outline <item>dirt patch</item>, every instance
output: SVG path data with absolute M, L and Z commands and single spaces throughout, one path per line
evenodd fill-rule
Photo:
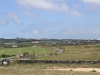
M 100 68 L 53 68 L 51 69 L 44 69 L 47 70 L 53 70 L 66 71 L 74 71 L 87 72 L 100 72 Z

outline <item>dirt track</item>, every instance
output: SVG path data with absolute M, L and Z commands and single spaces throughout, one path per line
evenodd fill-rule
M 50 69 L 45 69 L 48 70 L 53 70 L 66 71 L 75 71 L 88 72 L 92 72 L 93 71 L 100 72 L 100 68 L 63 68 L 55 69 L 57 68 L 54 68 Z

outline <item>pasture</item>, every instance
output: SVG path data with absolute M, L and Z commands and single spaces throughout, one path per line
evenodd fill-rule
M 44 57 L 39 58 L 41 59 L 45 59 L 48 60 L 46 59 L 53 60 L 100 60 L 100 45 L 81 45 L 77 46 L 59 46 L 59 48 L 66 50 L 61 54 Z
M 24 52 L 31 54 L 35 53 L 34 52 L 38 55 L 45 54 L 47 54 L 52 50 L 49 48 L 38 46 L 36 47 L 29 47 L 15 48 L 0 48 L 0 54 L 13 55 L 11 54 L 20 55 L 22 53 L 26 53 Z
M 61 54 L 56 55 L 56 54 L 53 54 L 50 47 L 43 47 L 39 46 L 35 47 L 31 47 L 15 48 L 0 48 L 0 54 L 13 54 L 18 55 L 22 53 L 27 52 L 31 54 L 34 52 L 36 52 L 37 56 L 36 55 L 36 59 L 51 60 L 100 60 L 100 46 L 98 45 L 82 45 L 78 46 L 59 46 L 56 48 L 62 49 L 65 51 Z M 73 71 L 73 69 L 67 70 L 68 71 L 62 70 L 63 71 L 59 70 L 53 70 L 53 69 L 72 68 L 76 69 L 74 68 L 100 68 L 100 64 L 91 64 L 87 63 L 83 64 L 70 64 L 72 63 L 64 64 L 46 64 L 42 63 L 28 64 L 24 64 L 26 63 L 19 64 L 15 62 L 16 63 L 11 63 L 11 65 L 4 66 L 0 66 L 0 75 L 100 75 L 100 72 L 96 72 L 95 70 L 92 70 L 88 72 L 80 71 Z M 45 70 L 47 69 L 51 69 L 52 70 Z M 52 53 L 53 55 L 49 55 Z M 55 51 L 53 52 L 55 53 Z M 48 56 L 45 56 L 46 55 Z M 39 57 L 40 56 L 42 57 Z
M 40 46 L 34 47 L 30 47 L 16 48 L 0 48 L 0 54 L 5 54 L 10 55 L 15 54 L 16 56 L 21 54 L 22 53 L 28 52 L 29 54 L 33 54 L 35 51 L 36 55 L 36 58 L 34 59 L 45 60 L 100 60 L 100 45 L 79 45 L 75 46 L 60 46 L 56 47 L 56 50 L 54 51 L 53 52 L 51 47 L 49 47 L 43 46 L 45 47 Z M 59 54 L 55 54 L 57 51 L 57 49 L 62 49 L 65 51 L 63 53 Z

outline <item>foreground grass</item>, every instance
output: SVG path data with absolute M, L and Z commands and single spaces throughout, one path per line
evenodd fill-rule
M 81 72 L 67 71 L 57 71 L 51 70 L 53 71 L 45 70 L 43 69 L 48 68 L 52 65 L 47 65 L 49 66 L 45 65 L 41 64 L 42 65 L 36 64 L 13 64 L 15 65 L 5 66 L 0 66 L 0 75 L 100 75 L 100 73 L 94 72 Z

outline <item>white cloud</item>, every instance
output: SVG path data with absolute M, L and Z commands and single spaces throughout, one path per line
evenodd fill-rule
M 39 31 L 38 30 L 34 30 L 32 33 L 35 35 L 39 34 Z
M 100 7 L 93 5 L 89 5 L 85 8 L 88 10 L 92 12 L 96 11 L 100 9 Z
M 93 30 L 89 33 L 100 35 L 100 29 L 94 29 L 96 30 Z
M 39 9 L 43 9 L 57 11 L 63 11 L 67 12 L 69 9 L 69 7 L 62 1 L 61 0 L 59 4 L 56 0 L 56 2 L 53 0 L 17 0 L 18 4 L 22 5 L 22 6 L 30 8 L 31 7 L 38 8 Z
M 72 34 L 82 34 L 86 32 L 83 30 L 70 30 L 69 32 Z
M 0 24 L 3 24 L 4 25 L 8 23 L 6 21 L 2 19 L 1 21 L 0 19 Z
M 74 7 L 75 9 L 79 7 L 77 4 L 74 4 Z
M 42 24 L 46 24 L 50 22 L 46 19 L 43 19 Z
M 61 29 L 57 27 L 56 26 L 55 30 L 58 31 Z
M 82 0 L 86 5 L 87 3 L 87 5 L 86 9 L 93 12 L 99 10 L 100 10 L 100 0 Z
M 58 12 L 62 11 L 70 14 L 74 16 L 80 17 L 82 15 L 77 11 L 70 12 L 72 9 L 66 4 L 64 0 L 59 0 L 61 1 L 57 0 L 17 0 L 18 4 L 27 8 L 31 8 L 42 9 L 52 11 L 58 11 L 56 12 L 60 11 Z M 24 12 L 24 14 L 31 15 L 33 15 L 29 12 Z M 79 6 L 75 5 L 73 6 L 76 8 Z
M 15 23 L 19 24 L 23 24 L 22 23 L 20 19 L 16 14 L 8 12 L 7 14 L 9 18 L 10 18 L 15 21 Z
M 100 0 L 81 0 L 85 3 L 93 4 L 97 5 L 100 5 Z
M 73 11 L 69 14 L 79 17 L 83 16 L 77 11 Z
M 21 11 L 21 13 L 22 13 L 29 16 L 38 16 L 32 12 L 31 12 L 27 10 L 25 11 Z
M 88 32 L 86 30 L 74 29 L 61 28 L 56 28 L 55 30 L 59 33 L 57 34 L 64 35 L 75 35 L 86 34 Z

